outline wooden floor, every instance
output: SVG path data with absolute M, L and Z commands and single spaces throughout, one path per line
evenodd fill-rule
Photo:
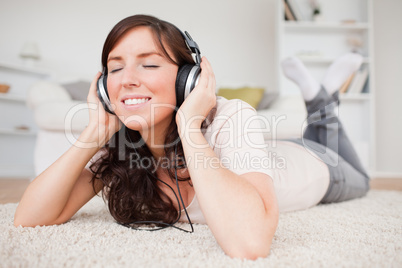
M 29 183 L 29 179 L 0 179 L 0 204 L 11 203 L 19 202 L 25 190 Z
M 28 179 L 5 179 L 0 178 L 0 204 L 11 203 L 15 203 L 20 201 L 21 197 L 29 183 Z M 370 184 L 372 189 L 381 190 L 391 190 L 402 191 L 402 179 L 372 179 Z

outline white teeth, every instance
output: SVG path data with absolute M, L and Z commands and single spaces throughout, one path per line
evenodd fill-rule
M 144 98 L 140 99 L 128 99 L 124 100 L 124 103 L 127 105 L 132 105 L 144 103 L 148 101 L 150 99 L 148 98 Z

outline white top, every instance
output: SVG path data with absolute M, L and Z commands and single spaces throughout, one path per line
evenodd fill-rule
M 326 164 L 313 153 L 301 146 L 292 142 L 264 140 L 260 122 L 262 118 L 258 115 L 253 107 L 240 100 L 230 100 L 217 96 L 217 111 L 214 119 L 205 132 L 204 136 L 224 166 L 239 175 L 251 172 L 261 172 L 270 176 L 273 181 L 280 212 L 292 211 L 306 209 L 319 203 L 327 191 L 329 184 L 329 172 Z M 186 208 L 192 222 L 197 223 L 206 223 L 196 196 Z M 186 215 L 182 209 L 181 221 L 187 222 Z
M 264 140 L 261 124 L 262 116 L 257 114 L 255 109 L 247 103 L 240 100 L 228 100 L 218 95 L 217 100 L 217 110 L 213 121 L 203 133 L 205 138 L 224 166 L 236 174 L 240 175 L 250 172 L 259 172 L 269 175 L 273 181 L 280 212 L 292 211 L 306 209 L 319 203 L 327 191 L 329 184 L 329 171 L 326 165 L 317 156 L 300 145 L 287 141 Z M 196 196 L 186 208 L 192 222 L 206 224 L 205 219 Z M 101 156 L 98 152 L 87 165 L 88 171 L 90 163 Z M 183 209 L 180 221 L 188 222 Z

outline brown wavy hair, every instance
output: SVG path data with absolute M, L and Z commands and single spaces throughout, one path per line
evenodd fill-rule
M 156 173 L 155 161 L 150 161 L 146 169 L 138 165 L 132 166 L 133 157 L 144 159 L 155 160 L 151 152 L 141 137 L 138 131 L 131 130 L 123 126 L 100 151 L 101 157 L 90 166 L 94 176 L 91 183 L 95 184 L 95 180 L 101 180 L 104 186 L 103 197 L 108 203 L 108 207 L 111 214 L 117 222 L 124 224 L 140 221 L 161 221 L 167 223 L 172 223 L 178 218 L 178 212 L 170 198 L 162 190 L 158 181 L 155 177 Z M 168 60 L 179 66 L 186 64 L 195 64 L 192 56 L 180 32 L 174 25 L 154 17 L 146 15 L 134 15 L 121 20 L 111 31 L 105 41 L 102 54 L 102 64 L 105 72 L 107 72 L 107 59 L 110 52 L 121 38 L 129 31 L 137 27 L 144 26 L 148 27 L 153 34 L 157 45 L 160 50 Z M 175 118 L 176 112 L 175 110 L 170 124 L 166 132 L 164 152 L 168 159 L 178 168 L 186 168 L 182 145 L 179 139 Z M 174 166 L 166 169 L 171 179 L 175 181 Z M 189 177 L 183 177 L 178 180 L 191 182 Z M 208 124 L 206 119 L 203 123 L 202 128 L 206 128 Z M 166 46 L 173 55 L 167 54 Z M 174 146 L 177 142 L 177 156 Z M 137 144 L 134 148 L 132 143 Z

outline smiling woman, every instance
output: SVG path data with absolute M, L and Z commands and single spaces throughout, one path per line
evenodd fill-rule
M 291 211 L 309 208 L 323 202 L 338 202 L 365 195 L 368 189 L 368 178 L 357 157 L 334 112 L 338 102 L 337 92 L 329 94 L 325 88 L 320 89 L 300 63 L 290 60 L 285 63 L 285 74 L 300 85 L 302 92 L 316 90 L 312 99 L 306 100 L 306 106 L 310 117 L 303 141 L 264 141 L 260 120 L 254 108 L 241 100 L 228 100 L 215 94 L 215 77 L 210 63 L 204 56 L 201 61 L 198 46 L 190 37 L 171 24 L 151 16 L 135 15 L 122 20 L 111 31 L 105 41 L 102 56 L 103 73 L 98 73 L 93 80 L 88 97 L 90 122 L 73 146 L 29 185 L 15 213 L 14 225 L 28 226 L 60 224 L 67 221 L 95 195 L 101 191 L 115 220 L 122 225 L 153 223 L 148 227 L 155 231 L 159 227 L 173 226 L 179 220 L 207 224 L 223 251 L 231 257 L 254 259 L 268 255 L 278 222 L 278 211 Z M 337 83 L 343 82 L 338 73 L 331 73 L 330 77 Z M 350 59 L 345 59 L 337 65 L 350 65 Z M 350 68 L 335 68 L 331 69 L 354 71 Z M 331 122 L 331 129 L 325 126 Z M 339 159 L 334 167 L 332 162 Z M 324 119 L 316 117 L 324 114 Z M 192 53 L 196 53 L 194 62 Z M 334 146 L 339 141 L 339 148 Z M 186 215 L 181 214 L 183 208 Z
M 116 31 L 112 31 L 106 40 L 102 58 L 104 65 L 104 72 L 107 76 L 107 89 L 110 102 L 114 108 L 113 111 L 124 124 L 126 128 L 122 130 L 123 135 L 117 135 L 115 143 L 123 146 L 108 148 L 110 159 L 97 162 L 94 170 L 104 170 L 101 174 L 96 175 L 103 181 L 104 185 L 112 185 L 116 188 L 121 187 L 121 189 L 108 191 L 109 206 L 112 214 L 120 223 L 129 223 L 135 221 L 159 221 L 169 223 L 174 222 L 177 218 L 179 205 L 173 197 L 174 192 L 169 191 L 162 191 L 164 184 L 159 182 L 150 174 L 140 167 L 126 171 L 128 163 L 120 160 L 117 156 L 126 150 L 123 140 L 130 139 L 138 143 L 145 142 L 147 146 L 131 149 L 130 154 L 138 153 L 145 159 L 159 159 L 173 154 L 172 147 L 163 144 L 171 144 L 178 139 L 177 127 L 175 119 L 176 110 L 175 82 L 179 64 L 194 63 L 181 35 L 173 26 L 165 23 L 163 28 L 169 28 L 176 34 L 176 38 L 182 41 L 178 47 L 171 46 L 167 47 L 158 40 L 170 38 L 165 36 L 168 29 L 161 33 L 160 26 L 156 25 L 144 26 L 144 20 L 137 16 L 122 21 L 115 29 L 125 29 L 123 35 L 116 37 Z M 164 183 L 171 184 L 174 178 L 172 167 L 164 170 L 171 176 L 159 175 Z M 132 189 L 121 183 L 116 183 L 115 173 L 127 173 L 123 180 L 132 185 Z M 182 192 L 187 188 L 188 172 L 186 177 L 180 178 L 182 182 Z M 149 192 L 150 183 L 152 183 L 155 193 L 151 195 L 143 194 Z M 181 144 L 179 148 L 178 156 L 183 154 Z M 144 206 L 148 208 L 148 213 L 143 213 Z M 125 159 L 132 164 L 132 157 Z M 114 162 L 112 168 L 109 162 Z M 122 176 L 117 179 L 122 182 Z
M 150 134 L 147 130 L 152 128 L 155 133 L 163 133 L 166 127 L 166 123 L 171 123 L 173 116 L 173 109 L 176 105 L 175 89 L 176 75 L 179 67 L 160 52 L 155 39 L 154 35 L 148 27 L 144 26 L 139 26 L 128 31 L 114 45 L 111 51 L 103 50 L 109 55 L 106 68 L 107 76 L 107 87 L 110 101 L 115 108 L 114 112 L 119 115 L 120 120 L 130 129 L 139 131 L 143 137 Z M 135 120 L 128 120 L 134 111 L 145 120 L 146 127 L 139 125 Z M 151 121 L 151 110 L 152 106 L 161 106 L 162 103 L 167 108 L 160 108 Z

